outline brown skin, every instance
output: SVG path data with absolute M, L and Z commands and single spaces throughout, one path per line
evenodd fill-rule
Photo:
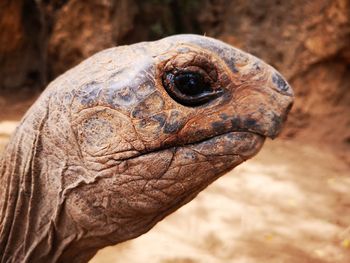
M 100 248 L 134 238 L 148 231 L 159 221 L 192 199 L 212 182 L 239 164 L 255 155 L 261 148 L 265 138 L 277 136 L 292 104 L 293 97 L 291 89 L 277 71 L 257 58 L 211 38 L 192 35 L 180 35 L 152 42 L 107 49 L 93 56 L 53 81 L 25 116 L 12 138 L 2 159 L 0 170 L 0 262 L 87 262 Z M 187 71 L 201 75 L 216 95 L 200 105 L 185 105 L 172 91 L 174 84 L 168 74 Z

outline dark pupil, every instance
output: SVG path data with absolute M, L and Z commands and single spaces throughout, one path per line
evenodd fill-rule
M 175 76 L 174 81 L 177 89 L 182 93 L 189 96 L 194 96 L 202 94 L 211 91 L 210 84 L 205 82 L 201 74 L 189 72 L 187 73 L 181 73 Z

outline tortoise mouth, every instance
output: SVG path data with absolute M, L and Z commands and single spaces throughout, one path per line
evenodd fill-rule
M 134 156 L 130 156 L 125 159 L 132 159 L 147 155 L 158 153 L 169 150 L 176 151 L 180 149 L 188 148 L 197 152 L 202 155 L 212 158 L 216 156 L 224 157 L 225 155 L 230 156 L 234 155 L 242 159 L 242 162 L 252 157 L 258 153 L 262 147 L 266 137 L 258 133 L 253 132 L 249 131 L 231 131 L 200 140 L 188 143 L 176 145 L 172 145 L 167 147 L 155 149 L 150 151 L 140 152 Z
M 245 131 L 236 131 L 222 134 L 197 142 L 150 151 L 131 158 L 128 167 L 135 165 L 143 168 L 137 168 L 137 171 L 145 174 L 141 177 L 147 181 L 146 186 L 139 190 L 143 196 L 145 194 L 154 197 L 150 202 L 145 203 L 145 207 L 138 207 L 138 203 L 135 203 L 135 210 L 141 210 L 145 213 L 154 215 L 158 214 L 161 218 L 175 210 L 179 207 L 193 199 L 197 194 L 214 181 L 231 170 L 238 165 L 257 154 L 263 145 L 265 137 L 259 134 Z
M 208 156 L 215 156 L 236 155 L 241 157 L 243 161 L 248 159 L 252 157 L 259 152 L 262 147 L 266 137 L 260 134 L 254 132 L 246 131 L 232 131 L 206 139 L 202 141 L 189 144 L 184 146 L 194 148 L 202 154 Z

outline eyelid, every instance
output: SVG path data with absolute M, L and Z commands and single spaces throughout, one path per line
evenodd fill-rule
M 222 96 L 225 92 L 230 78 L 225 73 L 225 67 L 221 60 L 211 53 L 202 51 L 194 51 L 190 50 L 185 53 L 173 53 L 166 58 L 162 62 L 158 64 L 158 70 L 162 85 L 172 99 L 178 103 L 184 105 L 184 106 L 195 107 L 204 105 Z M 173 82 L 175 75 L 181 73 L 196 73 L 201 74 L 205 82 L 209 84 L 210 90 L 203 91 L 194 96 L 192 96 L 179 90 Z
M 191 51 L 187 53 L 182 53 L 172 57 L 166 62 L 163 69 L 164 71 L 183 70 L 192 68 L 197 69 L 203 70 L 213 81 L 217 81 L 218 75 L 218 69 L 216 68 L 217 62 L 213 60 L 209 54 Z
M 198 73 L 203 77 L 204 81 L 205 81 L 213 85 L 216 81 L 216 79 L 212 79 L 206 71 L 200 67 L 196 66 L 191 66 L 187 67 L 179 69 L 177 68 L 173 71 L 172 71 L 175 75 L 181 72 L 184 73 L 188 72 L 191 73 Z

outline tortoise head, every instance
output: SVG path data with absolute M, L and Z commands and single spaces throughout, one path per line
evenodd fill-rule
M 148 42 L 104 50 L 83 62 L 54 81 L 48 88 L 38 103 L 45 101 L 49 112 L 43 127 L 48 138 L 42 138 L 42 143 L 55 146 L 44 148 L 45 156 L 56 156 L 57 164 L 54 183 L 61 187 L 49 186 L 53 189 L 60 189 L 59 196 L 66 220 L 59 219 L 63 228 L 74 229 L 73 250 L 65 255 L 78 256 L 84 246 L 86 255 L 93 255 L 98 248 L 135 237 L 147 231 L 157 222 L 193 198 L 213 181 L 239 164 L 255 155 L 260 149 L 266 137 L 277 137 L 292 105 L 293 97 L 291 88 L 276 70 L 257 58 L 222 42 L 207 37 L 192 35 L 179 35 L 152 42 Z M 60 235 L 68 235 L 72 230 L 67 230 Z M 64 167 L 58 168 L 62 162 Z
M 291 88 L 277 71 L 257 58 L 222 42 L 206 37 L 191 35 L 180 35 L 152 42 L 106 50 L 89 59 L 68 73 L 73 89 L 68 92 L 70 112 L 70 122 L 76 139 L 83 167 L 82 178 L 89 178 L 67 196 L 67 209 L 75 221 L 86 228 L 109 232 L 113 243 L 140 235 L 162 218 L 190 200 L 213 181 L 237 165 L 256 154 L 263 144 L 265 137 L 275 138 L 280 131 L 292 104 L 293 97 Z

